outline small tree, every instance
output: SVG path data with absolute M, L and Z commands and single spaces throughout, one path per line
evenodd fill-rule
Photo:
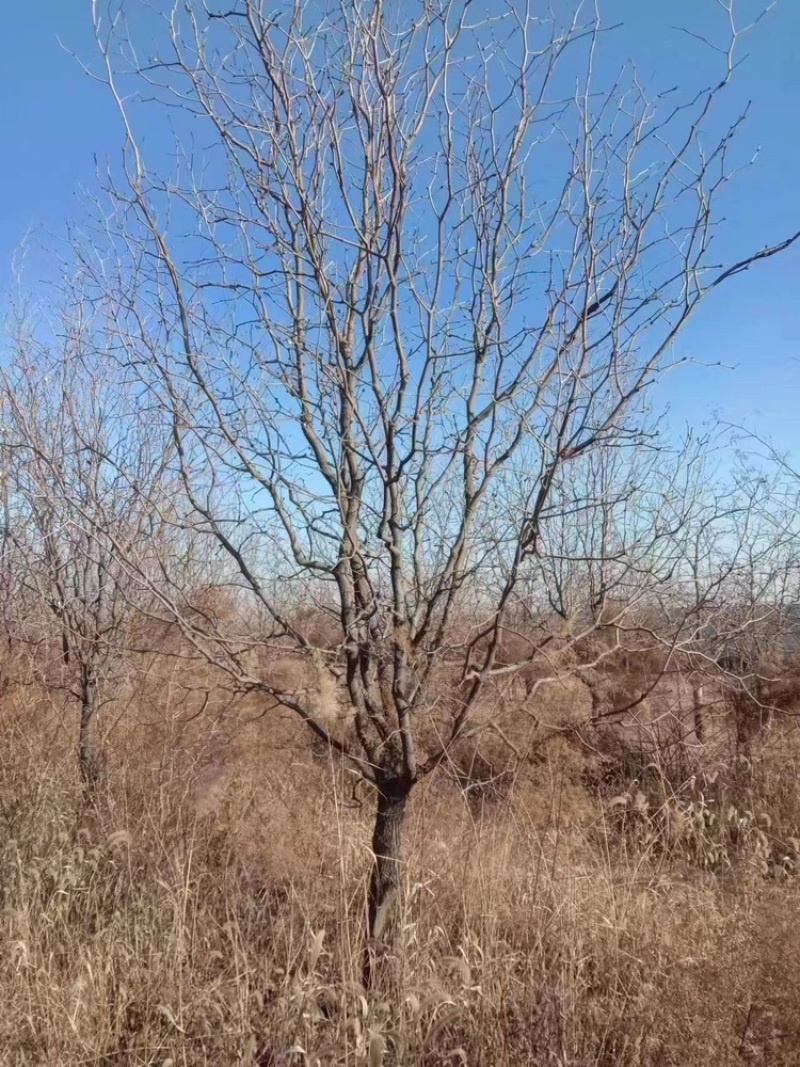
M 271 622 L 271 636 L 342 673 L 352 711 L 355 741 L 330 731 L 301 693 L 285 691 L 238 659 L 236 647 L 174 609 L 195 642 L 248 686 L 274 695 L 375 786 L 374 862 L 369 889 L 369 934 L 377 937 L 399 883 L 403 816 L 413 787 L 445 760 L 496 674 L 523 667 L 542 651 L 533 641 L 521 663 L 500 662 L 505 629 L 521 602 L 531 562 L 548 553 L 548 529 L 570 522 L 567 487 L 577 465 L 603 453 L 635 451 L 644 441 L 643 399 L 672 364 L 676 337 L 706 296 L 725 281 L 793 243 L 796 236 L 728 265 L 717 265 L 710 252 L 736 121 L 715 138 L 702 133 L 731 77 L 740 36 L 733 21 L 714 88 L 679 103 L 646 93 L 631 68 L 606 82 L 596 75 L 600 23 L 541 19 L 530 2 L 511 2 L 484 16 L 470 0 L 438 0 L 410 7 L 363 0 L 343 4 L 295 0 L 280 12 L 259 0 L 209 6 L 189 0 L 164 19 L 160 53 L 139 64 L 121 7 L 95 21 L 106 81 L 120 109 L 126 135 L 122 180 L 109 180 L 115 212 L 100 266 L 85 249 L 83 266 L 115 306 L 117 345 L 171 421 L 175 453 L 199 528 L 235 563 L 239 583 Z M 143 112 L 129 101 L 133 78 L 158 109 L 177 104 L 178 169 L 161 177 L 148 166 L 134 130 Z M 287 604 L 322 589 L 321 607 L 334 614 L 339 636 L 334 648 L 317 649 Z M 431 717 L 432 687 L 443 671 L 454 677 L 446 719 Z M 279 602 L 270 581 L 279 578 L 285 597 Z
M 768 706 L 764 685 L 778 695 L 769 672 L 791 647 L 792 605 L 798 599 L 795 508 L 776 472 L 756 469 L 738 448 L 726 454 L 732 465 L 722 499 L 706 503 L 687 540 L 684 567 L 688 587 L 683 601 L 692 605 L 691 632 L 681 652 L 680 667 L 691 679 L 694 697 L 694 728 L 698 742 L 707 740 L 706 708 L 731 701 L 739 724 L 749 729 L 755 717 L 767 723 L 774 708 Z M 749 723 L 741 723 L 740 711 L 748 709 Z M 725 434 L 725 446 L 736 445 L 736 440 Z
M 82 319 L 74 309 L 54 324 L 41 324 L 37 331 L 18 318 L 9 360 L 2 375 L 2 450 L 6 499 L 3 566 L 14 587 L 14 610 L 10 636 L 33 647 L 35 663 L 49 686 L 63 687 L 79 706 L 78 763 L 84 784 L 94 787 L 100 775 L 104 758 L 93 737 L 97 710 L 115 696 L 130 628 L 143 605 L 141 584 L 131 580 L 132 561 L 143 574 L 164 522 L 149 504 L 167 469 L 167 452 L 154 420 L 137 408 L 111 363 L 91 360 L 88 339 L 96 343 L 91 320 Z

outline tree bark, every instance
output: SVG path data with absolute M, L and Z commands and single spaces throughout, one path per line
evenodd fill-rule
M 96 708 L 96 678 L 91 667 L 82 664 L 80 695 L 81 699 L 78 753 L 79 769 L 84 786 L 91 790 L 97 785 L 100 775 L 100 766 L 94 749 L 92 725 Z
M 702 685 L 693 687 L 693 694 L 694 726 L 696 738 L 699 743 L 704 743 L 706 736 L 704 706 L 704 690 Z
M 363 982 L 366 989 L 370 986 L 377 952 L 385 943 L 384 935 L 389 917 L 399 893 L 401 881 L 402 836 L 406 807 L 411 787 L 402 777 L 379 780 L 377 806 L 372 841 L 373 864 L 369 883 L 368 898 L 366 940 L 363 965 Z

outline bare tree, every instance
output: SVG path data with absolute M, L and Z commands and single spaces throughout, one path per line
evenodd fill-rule
M 766 458 L 747 454 L 739 440 L 739 457 L 734 479 L 750 501 L 746 516 L 740 521 L 747 526 L 746 535 L 741 538 L 737 565 L 730 568 L 723 584 L 722 609 L 710 624 L 716 644 L 715 659 L 718 672 L 716 683 L 733 708 L 737 744 L 748 752 L 752 742 L 762 736 L 776 714 L 788 711 L 796 702 L 798 690 L 797 669 L 798 635 L 797 622 L 800 599 L 800 562 L 797 555 L 798 536 L 796 486 L 792 486 L 792 467 L 772 450 Z M 758 442 L 751 436 L 746 446 L 752 450 Z
M 94 362 L 88 352 L 96 346 L 95 323 L 73 308 L 59 319 L 34 327 L 18 316 L 9 359 L 2 375 L 2 449 L 5 499 L 3 568 L 14 587 L 14 614 L 7 622 L 12 638 L 34 649 L 33 661 L 50 687 L 63 688 L 79 705 L 78 764 L 85 785 L 97 784 L 105 757 L 94 738 L 96 711 L 115 696 L 121 683 L 120 668 L 137 614 L 144 606 L 141 584 L 132 579 L 130 564 L 135 560 L 139 572 L 145 571 L 164 522 L 149 504 L 166 471 L 169 439 L 158 434 L 157 423 L 140 410 L 135 418 L 133 399 L 111 364 Z
M 375 786 L 374 863 L 369 890 L 369 934 L 377 937 L 399 884 L 403 818 L 411 790 L 447 758 L 490 682 L 542 653 L 534 641 L 520 663 L 501 662 L 504 630 L 522 601 L 531 561 L 550 553 L 545 527 L 571 522 L 566 488 L 577 465 L 609 452 L 630 456 L 645 441 L 644 399 L 674 360 L 677 335 L 705 297 L 729 279 L 793 244 L 798 235 L 725 265 L 710 251 L 738 118 L 713 135 L 741 36 L 733 18 L 712 88 L 679 101 L 645 92 L 632 68 L 610 81 L 595 74 L 602 27 L 580 7 L 565 25 L 541 16 L 524 0 L 486 9 L 464 0 L 432 0 L 418 6 L 295 0 L 280 11 L 258 0 L 209 6 L 189 0 L 162 17 L 160 41 L 142 59 L 122 6 L 94 15 L 105 80 L 118 105 L 126 136 L 121 172 L 107 180 L 113 211 L 100 254 L 83 243 L 83 270 L 114 307 L 115 346 L 171 420 L 175 453 L 198 528 L 220 545 L 271 627 L 264 638 L 325 661 L 345 681 L 355 738 L 333 733 L 301 692 L 287 692 L 248 666 L 238 645 L 174 608 L 190 640 L 247 686 L 276 697 Z M 175 121 L 179 165 L 168 173 L 149 167 L 137 133 L 150 103 L 149 122 Z M 335 619 L 336 647 L 317 648 L 291 609 L 292 590 Z M 457 672 L 445 721 L 430 716 L 432 686 L 443 670 Z

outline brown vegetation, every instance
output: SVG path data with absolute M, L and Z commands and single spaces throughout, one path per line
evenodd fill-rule
M 344 767 L 310 751 L 302 725 L 278 707 L 265 712 L 258 696 L 231 698 L 213 679 L 172 657 L 154 657 L 131 672 L 123 718 L 110 730 L 119 708 L 104 709 L 105 743 L 112 752 L 108 781 L 93 803 L 87 802 L 71 756 L 74 708 L 10 662 L 0 724 L 0 881 L 3 897 L 0 1058 L 2 1064 L 158 1064 L 615 1065 L 793 1064 L 800 1055 L 800 946 L 795 875 L 800 857 L 800 737 L 793 717 L 775 721 L 750 760 L 735 760 L 735 718 L 727 706 L 713 720 L 717 745 L 698 746 L 665 688 L 623 723 L 563 730 L 592 709 L 586 686 L 569 676 L 487 719 L 494 727 L 463 740 L 449 768 L 416 794 L 409 812 L 402 903 L 393 942 L 375 946 L 380 986 L 368 1000 L 360 984 L 360 954 L 372 804 Z

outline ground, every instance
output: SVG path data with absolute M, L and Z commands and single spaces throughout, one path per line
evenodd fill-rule
M 2 890 L 0 1065 L 339 1065 L 687 1067 L 800 1063 L 800 906 L 795 872 L 800 835 L 800 740 L 791 715 L 777 720 L 747 754 L 734 753 L 728 710 L 715 711 L 713 745 L 667 729 L 656 700 L 639 728 L 552 732 L 585 707 L 586 694 L 569 678 L 548 695 L 503 705 L 500 731 L 476 735 L 413 796 L 405 850 L 405 891 L 392 943 L 379 946 L 377 987 L 367 995 L 358 985 L 371 809 L 369 788 L 310 744 L 291 714 L 254 696 L 232 700 L 217 690 L 200 718 L 178 667 L 164 665 L 132 681 L 105 710 L 108 778 L 96 798 L 84 797 L 72 757 L 73 712 L 61 696 L 32 685 L 10 684 L 0 712 L 0 883 Z M 679 748 L 696 777 L 681 781 L 675 762 Z

